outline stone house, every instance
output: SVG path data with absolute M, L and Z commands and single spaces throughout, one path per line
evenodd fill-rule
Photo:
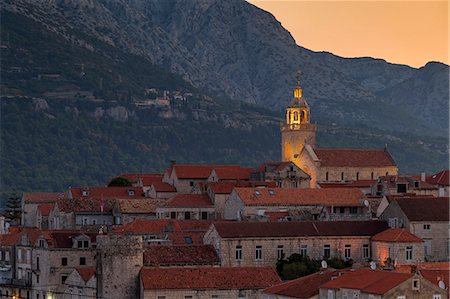
M 118 225 L 121 224 L 126 224 L 131 222 L 137 219 L 149 220 L 157 218 L 157 213 L 156 211 L 157 207 L 163 206 L 165 204 L 165 200 L 161 199 L 151 198 L 145 198 L 143 199 L 119 199 L 115 200 L 114 206 L 112 210 L 112 214 L 114 218 L 114 224 Z
M 391 195 L 414 194 L 420 196 L 424 196 L 429 195 L 438 196 L 438 187 L 429 183 L 425 181 L 425 176 L 423 173 L 422 177 L 414 176 L 401 176 L 395 175 L 381 176 L 374 185 L 372 194 L 387 196 L 385 195 Z
M 95 266 L 90 268 L 75 268 L 68 276 L 64 284 L 60 285 L 57 291 L 58 294 L 62 294 L 60 298 L 66 299 L 79 298 L 96 298 L 96 285 Z
M 0 290 L 1 294 L 0 297 L 8 291 L 10 295 L 15 282 L 12 280 L 16 278 L 15 264 L 16 266 L 16 245 L 19 243 L 20 235 L 19 233 L 10 233 L 6 234 L 0 234 Z
M 311 188 L 316 188 L 318 183 L 329 182 L 342 182 L 347 181 L 370 180 L 376 179 L 380 176 L 389 175 L 398 175 L 398 167 L 393 159 L 387 149 L 324 149 L 314 148 L 310 145 L 306 144 L 301 151 L 298 158 L 294 162 L 302 169 L 311 176 Z
M 244 298 L 253 299 L 260 298 L 261 290 L 281 282 L 275 270 L 270 267 L 169 267 L 149 268 L 143 267 L 139 274 L 140 286 L 140 298 L 145 299 L 152 299 L 156 298 L 161 299 L 180 299 L 197 298 L 201 299 L 222 298 Z
M 449 210 L 449 197 L 416 197 L 399 197 L 392 200 L 379 218 L 388 221 L 390 227 L 395 228 L 404 228 L 424 241 L 425 253 L 425 259 L 428 261 L 447 261 L 449 258 Z
M 447 168 L 447 170 L 443 170 L 435 174 L 426 177 L 426 182 L 437 187 L 438 187 L 438 196 L 441 197 L 449 197 L 450 195 L 450 178 L 449 174 L 450 172 Z
M 151 185 L 145 192 L 146 197 L 161 199 L 168 199 L 176 195 L 177 193 L 176 188 L 171 185 L 167 183 L 163 182 L 153 182 Z
M 145 246 L 143 256 L 144 262 L 144 266 L 151 267 L 196 266 L 216 266 L 220 265 L 220 260 L 212 245 L 159 245 Z
M 38 218 L 37 220 L 38 213 L 38 209 L 39 205 L 46 204 L 53 204 L 59 200 L 59 199 L 64 198 L 67 194 L 60 192 L 24 192 L 22 196 L 22 212 L 23 210 L 21 222 L 23 226 L 30 227 L 38 227 Z
M 372 257 L 373 261 L 384 266 L 392 266 L 395 264 L 416 264 L 424 261 L 425 257 L 424 246 L 423 240 L 412 234 L 405 229 L 397 228 L 393 228 L 381 232 L 373 236 L 371 240 L 372 250 Z
M 319 294 L 319 299 L 342 299 L 346 298 L 377 299 L 391 298 L 394 299 L 419 298 L 442 299 L 447 298 L 446 291 L 441 289 L 424 278 L 417 274 L 392 272 L 367 269 L 357 269 L 359 270 L 351 271 L 326 283 L 320 287 Z
M 215 211 L 214 206 L 210 199 L 208 195 L 204 194 L 179 194 L 168 200 L 164 205 L 157 208 L 156 210 L 159 219 L 170 219 L 191 220 L 189 219 L 198 220 L 203 220 L 214 219 Z
M 274 182 L 277 187 L 284 188 L 309 188 L 310 184 L 310 176 L 306 173 L 294 163 L 289 161 L 281 162 L 266 162 L 262 164 L 258 167 L 251 173 L 250 177 L 252 181 L 257 181 Z
M 231 194 L 225 205 L 224 218 L 230 220 L 255 220 L 268 221 L 266 213 L 283 212 L 287 213 L 291 219 L 298 220 L 366 220 L 372 219 L 369 207 L 364 204 L 365 200 L 364 195 L 360 190 L 351 188 L 323 189 L 275 188 L 235 188 Z
M 55 203 L 50 203 L 48 204 L 39 204 L 36 213 L 37 213 L 36 218 L 36 227 L 40 229 L 48 229 L 49 227 L 49 216 L 50 212 L 54 207 Z
M 306 255 L 313 259 L 320 259 L 337 257 L 344 259 L 351 259 L 355 262 L 366 262 L 370 257 L 370 237 L 386 229 L 387 223 L 379 221 L 336 221 L 330 222 L 314 221 L 293 222 L 215 222 L 205 234 L 203 243 L 213 245 L 220 258 L 222 266 L 273 266 L 279 258 L 284 256 L 288 257 L 294 253 Z

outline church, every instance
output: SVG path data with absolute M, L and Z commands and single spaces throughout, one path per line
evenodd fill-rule
M 310 184 L 310 188 L 317 188 L 319 183 L 340 183 L 364 180 L 375 180 L 381 176 L 398 174 L 398 167 L 386 147 L 381 149 L 360 149 L 338 148 L 318 148 L 316 145 L 316 135 L 317 129 L 316 125 L 310 122 L 311 110 L 306 100 L 303 96 L 303 91 L 300 85 L 299 77 L 297 75 L 297 82 L 293 94 L 293 98 L 286 110 L 286 115 L 285 122 L 281 124 L 281 157 L 282 161 L 292 161 L 311 177 Z

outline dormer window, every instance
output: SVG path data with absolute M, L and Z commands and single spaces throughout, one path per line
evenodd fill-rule
M 135 191 L 131 189 L 128 190 L 128 195 L 130 196 L 134 196 L 135 195 Z
M 39 243 L 38 246 L 42 248 L 45 247 L 45 243 L 43 239 L 39 239 Z
M 87 190 L 82 190 L 82 196 L 88 196 L 89 195 L 89 191 Z
M 261 192 L 259 190 L 255 190 L 255 194 L 257 195 L 261 195 Z
M 420 181 L 414 181 L 414 186 L 415 188 L 419 188 L 420 187 L 419 182 Z
M 275 191 L 273 190 L 268 190 L 268 193 L 271 195 L 275 195 Z

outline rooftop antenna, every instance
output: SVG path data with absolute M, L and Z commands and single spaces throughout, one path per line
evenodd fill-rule
M 376 263 L 372 261 L 370 263 L 370 268 L 371 270 L 375 270 L 376 268 Z
M 322 260 L 321 265 L 323 269 L 326 269 L 328 266 L 327 262 L 324 260 Z

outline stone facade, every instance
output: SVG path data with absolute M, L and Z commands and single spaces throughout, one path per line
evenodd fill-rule
M 141 285 L 141 299 L 189 299 L 187 298 L 194 299 L 210 299 L 214 298 L 235 299 L 242 298 L 251 299 L 255 299 L 260 298 L 260 290 L 249 290 L 227 289 L 205 289 L 197 290 L 187 289 L 183 290 L 177 289 L 169 290 L 171 289 L 161 290 L 144 290 Z
M 376 241 L 372 241 L 372 257 L 373 261 L 382 265 L 386 265 L 390 262 L 391 267 L 394 263 L 397 264 L 416 264 L 419 262 L 423 262 L 425 257 L 424 246 L 424 242 L 392 242 Z M 410 249 L 410 255 L 407 253 Z

